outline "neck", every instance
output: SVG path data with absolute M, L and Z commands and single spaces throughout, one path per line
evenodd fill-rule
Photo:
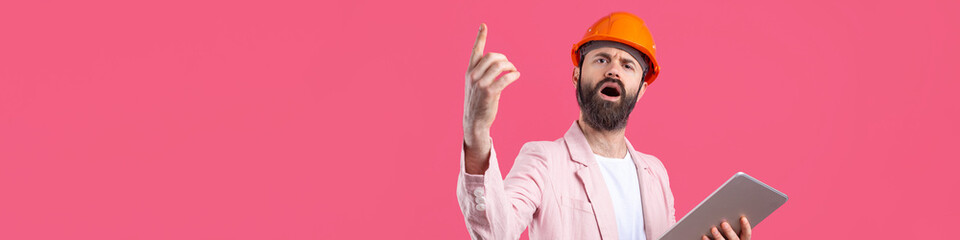
M 583 133 L 589 144 L 593 153 L 604 157 L 613 158 L 622 158 L 626 156 L 627 152 L 627 148 L 625 138 L 625 128 L 609 131 L 605 131 L 594 128 L 585 123 L 582 116 L 577 122 L 577 123 Z

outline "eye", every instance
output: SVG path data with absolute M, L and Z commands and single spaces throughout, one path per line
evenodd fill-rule
M 628 64 L 626 64 L 625 63 L 624 68 L 629 69 L 633 69 L 632 65 Z
M 601 63 L 606 63 L 607 61 L 606 59 L 602 58 L 598 58 L 596 61 L 596 62 Z

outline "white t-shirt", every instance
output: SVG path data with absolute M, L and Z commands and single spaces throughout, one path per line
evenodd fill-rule
M 636 166 L 629 153 L 622 159 L 608 158 L 594 154 L 598 162 L 608 190 L 610 194 L 615 212 L 617 225 L 618 229 L 619 239 L 630 240 L 646 240 L 643 219 L 643 213 L 640 189 Z

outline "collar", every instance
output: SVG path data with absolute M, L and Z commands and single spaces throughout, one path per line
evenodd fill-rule
M 577 162 L 586 166 L 595 166 L 598 164 L 593 154 L 594 154 L 585 136 L 577 123 L 576 119 L 565 134 L 563 138 L 566 143 L 572 159 Z M 648 165 L 641 154 L 634 149 L 632 144 L 629 140 L 625 138 L 625 143 L 627 146 L 627 150 L 634 162 L 640 167 L 645 170 L 648 169 Z

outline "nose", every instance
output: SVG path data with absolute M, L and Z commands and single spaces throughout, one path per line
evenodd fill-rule
M 612 64 L 610 65 L 614 65 L 608 69 L 607 70 L 605 74 L 605 76 L 611 78 L 620 79 L 620 73 L 621 71 L 617 65 Z

